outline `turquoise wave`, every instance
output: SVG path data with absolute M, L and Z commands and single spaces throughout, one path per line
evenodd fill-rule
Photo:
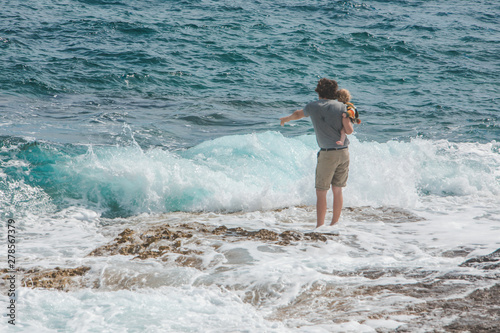
M 146 213 L 213 211 L 222 212 L 265 210 L 298 205 L 314 205 L 315 199 L 313 180 L 317 147 L 313 134 L 289 139 L 277 132 L 227 136 L 204 142 L 191 148 L 179 151 L 170 151 L 159 147 L 144 150 L 136 144 L 124 146 L 102 146 L 60 145 L 4 137 L 1 146 L 0 187 L 2 191 L 1 203 L 4 214 L 17 214 L 79 206 L 97 211 L 108 217 L 127 216 Z M 345 190 L 346 204 L 353 205 L 416 207 L 424 197 L 474 197 L 478 201 L 497 199 L 500 195 L 500 147 L 499 143 L 479 144 L 456 144 L 445 141 L 435 142 L 419 139 L 408 142 L 391 141 L 386 143 L 362 142 L 353 137 L 351 147 L 351 168 L 348 186 Z

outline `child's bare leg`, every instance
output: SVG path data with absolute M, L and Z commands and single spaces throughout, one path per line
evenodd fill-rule
M 341 131 L 341 135 L 340 140 L 336 142 L 339 145 L 344 145 L 344 140 L 345 142 L 346 135 L 344 127 L 342 127 Z

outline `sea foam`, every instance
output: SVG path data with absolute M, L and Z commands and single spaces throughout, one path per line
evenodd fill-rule
M 160 148 L 143 149 L 136 144 L 124 146 L 88 146 L 85 153 L 81 148 L 63 149 L 41 143 L 19 151 L 15 161 L 5 161 L 2 170 L 7 176 L 0 179 L 4 192 L 2 201 L 11 202 L 9 195 L 29 193 L 39 205 L 48 201 L 62 208 L 74 205 L 83 206 L 111 217 L 178 211 L 211 211 L 224 212 L 265 210 L 300 205 L 313 205 L 315 201 L 314 178 L 317 148 L 314 136 L 308 135 L 292 138 L 286 137 L 276 131 L 242 135 L 224 136 L 181 151 L 171 151 Z M 345 204 L 353 206 L 394 206 L 406 208 L 417 208 L 430 197 L 447 198 L 470 198 L 481 201 L 498 200 L 500 192 L 500 156 L 497 143 L 451 143 L 445 140 L 437 141 L 414 139 L 410 141 L 362 142 L 352 136 L 350 148 L 351 163 L 348 184 L 344 191 Z M 27 205 L 24 209 L 32 209 Z

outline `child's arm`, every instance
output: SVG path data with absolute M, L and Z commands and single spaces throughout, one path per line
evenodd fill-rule
M 336 142 L 339 145 L 344 145 L 345 139 L 347 134 L 351 134 L 353 131 L 353 126 L 351 121 L 349 117 L 344 113 L 343 115 L 342 113 L 342 120 L 343 126 L 340 133 L 340 140 Z
M 304 109 L 299 109 L 301 110 L 297 110 L 290 115 L 285 117 L 280 118 L 281 124 L 281 126 L 284 126 L 285 123 L 290 121 L 293 120 L 297 120 L 305 117 L 303 110 Z
M 346 137 L 346 133 L 344 127 L 342 127 L 341 132 L 340 131 L 341 135 L 340 140 L 336 142 L 338 146 L 339 145 L 344 145 L 344 142 Z
M 350 118 L 348 117 L 344 114 L 342 120 L 343 126 L 343 130 L 345 130 L 345 134 L 349 135 L 353 133 L 353 125 Z

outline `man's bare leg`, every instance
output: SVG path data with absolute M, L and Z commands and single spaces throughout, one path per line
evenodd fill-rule
M 317 227 L 323 226 L 325 218 L 327 210 L 327 194 L 328 190 L 318 190 L 317 188 L 316 192 L 317 200 L 316 208 L 317 212 Z
M 333 187 L 332 185 L 333 197 L 333 215 L 331 225 L 332 225 L 336 224 L 339 220 L 341 213 L 341 212 L 343 205 L 343 200 L 342 187 Z M 325 195 L 325 199 L 326 201 L 326 197 Z

